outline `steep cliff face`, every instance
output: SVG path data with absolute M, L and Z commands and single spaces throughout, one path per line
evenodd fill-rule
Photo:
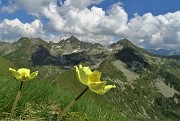
M 128 65 L 128 67 L 137 72 L 142 70 L 149 66 L 148 62 L 146 62 L 144 57 L 132 49 L 130 48 L 123 48 L 122 50 L 115 54 L 115 56 L 126 64 Z
M 36 51 L 31 54 L 31 60 L 34 66 L 39 65 L 56 65 L 57 64 L 57 60 L 56 57 L 51 56 L 48 50 L 48 48 L 47 50 L 44 46 L 40 45 L 39 45 L 36 50 Z

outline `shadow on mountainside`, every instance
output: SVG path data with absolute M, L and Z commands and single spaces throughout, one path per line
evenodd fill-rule
M 47 50 L 44 46 L 40 45 L 39 45 L 36 51 L 32 53 L 31 58 L 31 60 L 33 64 L 33 66 L 44 65 L 48 65 L 59 66 L 65 69 L 70 68 L 71 68 L 76 65 L 85 61 L 87 61 L 87 59 L 81 55 L 85 52 L 74 53 L 65 55 L 57 56 L 59 57 L 53 56 L 49 53 L 48 48 Z
M 116 58 L 121 60 L 122 61 L 127 64 L 127 66 L 136 72 L 141 72 L 139 71 L 143 70 L 143 68 L 147 68 L 149 65 L 149 63 L 145 61 L 144 57 L 143 57 L 138 53 L 136 53 L 133 49 L 129 48 L 123 48 L 122 50 L 118 51 L 119 52 L 115 54 Z

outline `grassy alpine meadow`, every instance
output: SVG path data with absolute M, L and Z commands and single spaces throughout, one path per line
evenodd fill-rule
M 48 81 L 41 76 L 44 74 L 39 73 L 39 76 L 29 81 L 24 81 L 21 94 L 13 115 L 12 118 L 14 120 L 33 120 L 37 121 L 42 120 L 52 120 L 52 113 L 55 112 L 58 114 L 77 96 L 82 92 L 85 86 L 80 86 L 82 87 L 74 90 L 67 87 L 71 85 L 67 82 L 62 86 L 63 83 L 59 82 L 52 82 L 49 77 Z M 125 121 L 131 121 L 131 118 L 127 118 L 123 116 L 112 106 L 110 102 L 105 102 L 105 96 L 100 96 L 89 91 L 81 97 L 78 101 L 68 112 L 63 118 L 63 120 L 68 121 L 120 121 L 118 120 Z M 10 113 L 18 90 L 19 89 L 20 81 L 14 78 L 8 70 L 11 67 L 15 67 L 11 63 L 2 57 L 0 57 L 0 114 L 0 120 L 9 120 Z M 61 75 L 56 76 L 61 80 L 66 78 Z M 70 78 L 72 77 L 75 75 L 71 75 Z M 67 81 L 69 80 L 67 77 Z M 34 71 L 36 71 L 32 69 Z

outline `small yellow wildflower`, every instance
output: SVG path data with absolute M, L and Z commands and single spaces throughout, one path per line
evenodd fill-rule
M 21 81 L 25 81 L 30 80 L 36 77 L 38 73 L 38 71 L 36 71 L 30 74 L 30 70 L 25 68 L 21 68 L 16 71 L 15 69 L 9 68 L 9 70 L 15 78 L 21 80 Z
M 110 85 L 104 86 L 108 83 L 105 81 L 100 81 L 101 73 L 97 71 L 94 71 L 92 72 L 89 67 L 82 67 L 82 65 L 78 65 L 80 66 L 75 66 L 76 74 L 79 81 L 83 84 L 88 86 L 90 90 L 98 94 L 102 95 L 112 88 L 116 88 L 116 86 L 114 85 Z

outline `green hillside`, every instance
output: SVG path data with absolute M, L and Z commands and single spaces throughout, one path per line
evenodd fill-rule
M 33 64 L 31 60 L 32 54 L 33 53 L 38 50 L 40 44 L 41 45 L 42 45 L 48 49 L 50 49 L 50 47 L 47 42 L 46 42 L 39 38 L 32 38 L 22 37 L 22 38 L 13 44 L 17 45 L 15 50 L 10 53 L 9 53 L 5 55 L 4 56 L 8 59 L 17 67 L 31 67 Z
M 14 79 L 11 75 L 8 70 L 9 67 L 17 68 L 21 67 L 25 67 L 29 68 L 33 71 L 39 70 L 38 77 L 29 82 L 25 82 L 23 89 L 22 96 L 18 104 L 14 118 L 18 120 L 23 119 L 46 120 L 50 120 L 52 116 L 52 110 L 56 109 L 61 110 L 65 108 L 69 103 L 85 89 L 85 86 L 78 81 L 73 66 L 80 63 L 86 66 L 90 66 L 94 70 L 99 70 L 102 74 L 102 81 L 106 81 L 110 84 L 115 84 L 118 88 L 112 89 L 102 96 L 96 94 L 90 91 L 86 92 L 78 102 L 73 106 L 64 120 L 71 121 L 73 120 L 78 121 L 83 121 L 87 120 L 92 121 L 133 121 L 140 120 L 145 121 L 164 120 L 171 120 L 178 121 L 180 118 L 180 62 L 179 57 L 162 57 L 153 55 L 136 46 L 128 40 L 124 39 L 107 47 L 101 45 L 82 42 L 73 37 L 72 37 L 57 43 L 48 43 L 38 38 L 22 38 L 16 43 L 15 49 L 11 48 L 13 51 L 6 54 L 3 46 L 2 56 L 0 56 L 0 74 L 1 79 L 0 86 L 0 102 L 0 119 L 4 120 L 8 118 L 15 96 L 20 84 L 20 82 Z
M 25 83 L 22 92 L 22 96 L 19 101 L 16 109 L 16 113 L 14 116 L 15 119 L 20 120 L 20 119 L 25 120 L 51 120 L 52 116 L 51 111 L 57 108 L 60 110 L 65 108 L 85 87 L 80 84 L 76 79 L 74 70 L 65 71 L 61 74 L 57 74 L 55 77 L 51 78 L 45 79 L 42 74 L 41 67 L 37 67 L 32 70 L 40 70 L 39 76 L 31 81 Z M 71 110 L 65 120 L 69 121 L 70 120 L 81 120 L 83 121 L 88 120 L 92 121 L 96 120 L 109 121 L 109 120 L 116 121 L 120 119 L 123 121 L 130 121 L 130 119 L 123 116 L 119 113 L 115 113 L 116 109 L 110 103 L 106 101 L 104 96 L 100 96 L 88 91 L 76 104 Z M 0 120 L 7 120 L 17 91 L 19 87 L 20 83 L 19 81 L 14 79 L 8 71 L 8 67 L 14 67 L 10 62 L 2 57 L 0 57 L 0 73 L 1 80 L 0 85 L 0 113 Z
M 138 73 L 128 69 L 129 67 L 124 63 L 120 60 L 115 57 L 116 56 L 112 56 L 107 60 L 105 61 L 101 64 L 99 69 L 102 73 L 104 79 L 111 82 L 116 82 L 116 84 L 119 87 L 112 92 L 111 91 L 112 94 L 107 95 L 116 106 L 126 115 L 137 117 L 137 118 L 154 119 L 167 120 L 165 119 L 174 120 L 179 120 L 180 116 L 180 110 L 179 106 L 180 106 L 176 101 L 180 101 L 179 94 L 178 90 L 180 86 L 179 83 L 179 78 L 173 74 L 169 73 L 168 71 L 170 68 L 168 70 L 164 70 L 160 69 L 155 65 L 148 67 L 145 71 Z M 166 86 L 165 82 L 168 85 L 172 85 L 170 86 Z M 163 88 L 168 89 L 167 91 Z M 158 72 L 155 70 L 159 70 Z M 169 93 L 168 90 L 171 91 Z M 163 81 L 160 80 L 165 80 Z

